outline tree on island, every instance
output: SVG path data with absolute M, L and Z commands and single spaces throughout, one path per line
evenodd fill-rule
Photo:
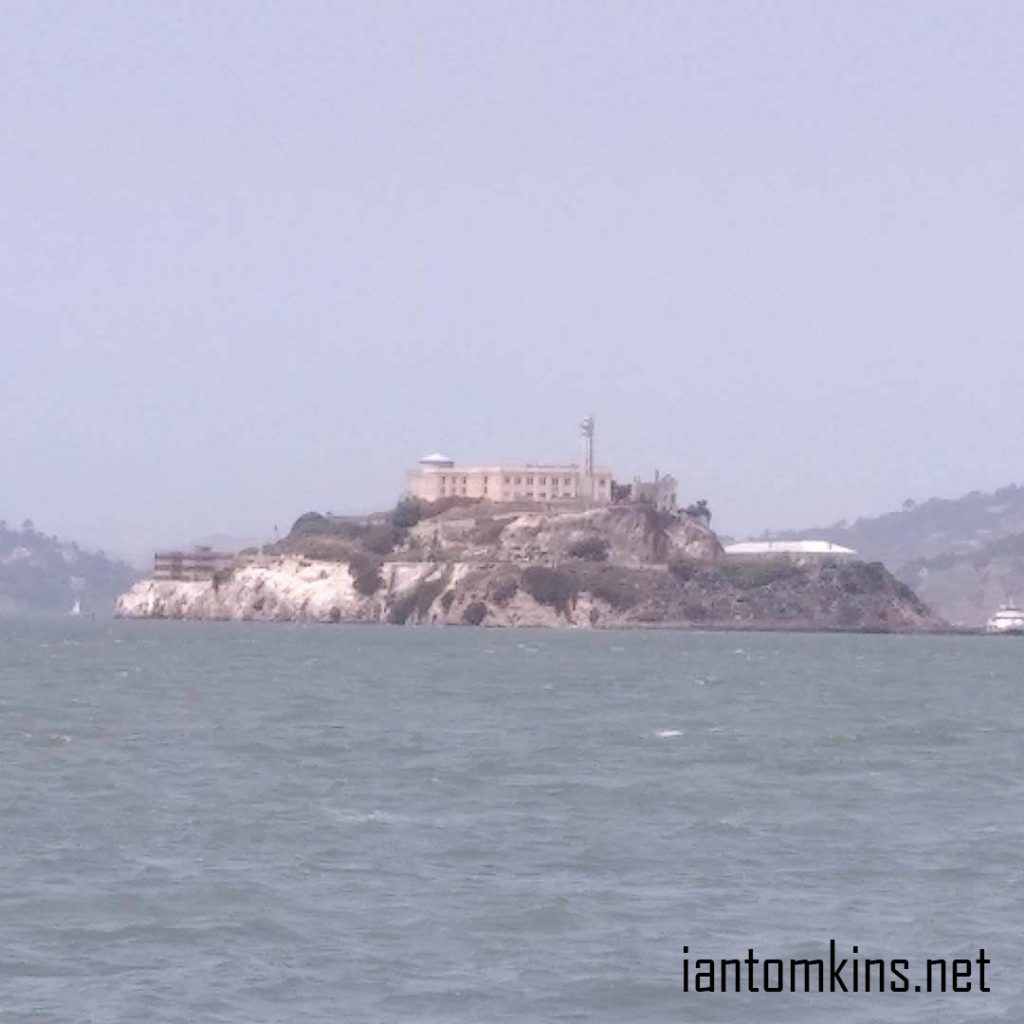
M 701 499 L 696 502 L 688 506 L 684 510 L 685 514 L 692 517 L 702 519 L 708 524 L 710 524 L 711 518 L 711 511 L 706 499 Z
M 400 529 L 408 529 L 416 525 L 422 517 L 423 512 L 422 507 L 418 499 L 410 495 L 401 499 L 397 504 L 391 514 L 392 524 Z

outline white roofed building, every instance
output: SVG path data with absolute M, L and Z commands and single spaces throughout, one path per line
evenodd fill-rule
M 420 467 L 441 469 L 446 468 L 452 468 L 454 465 L 454 460 L 447 456 L 437 452 L 420 458 L 419 463 Z
M 769 557 L 780 556 L 795 558 L 813 558 L 818 557 L 847 559 L 856 558 L 857 554 L 855 550 L 823 540 L 811 539 L 796 540 L 752 541 L 734 543 L 724 546 L 725 556 Z

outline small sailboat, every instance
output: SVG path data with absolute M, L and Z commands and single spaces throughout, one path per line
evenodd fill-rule
M 81 608 L 80 599 L 76 597 L 73 605 L 71 609 L 69 614 L 73 616 L 77 616 L 81 615 Z

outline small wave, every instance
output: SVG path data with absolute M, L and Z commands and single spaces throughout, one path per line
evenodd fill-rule
M 376 810 L 365 812 L 352 810 L 329 808 L 324 808 L 324 815 L 340 825 L 355 826 L 365 825 L 374 826 L 385 826 L 393 823 L 395 819 L 392 815 Z
M 683 734 L 681 730 L 669 729 L 657 731 L 656 736 L 659 738 L 670 738 L 682 736 Z

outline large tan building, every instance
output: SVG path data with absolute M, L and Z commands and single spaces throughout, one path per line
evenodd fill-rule
M 574 464 L 501 464 L 489 466 L 462 466 L 440 454 L 435 453 L 420 460 L 418 468 L 408 473 L 408 491 L 425 502 L 452 496 L 485 499 L 495 502 L 534 500 L 539 501 L 584 500 L 606 505 L 611 499 L 611 471 L 604 469 L 595 469 L 592 479 L 592 494 L 579 466 Z
M 584 440 L 583 464 L 500 464 L 485 466 L 461 466 L 443 454 L 435 453 L 420 460 L 418 467 L 408 473 L 407 489 L 411 495 L 426 501 L 432 501 L 451 496 L 484 499 L 495 502 L 534 501 L 581 501 L 607 505 L 612 499 L 612 472 L 607 469 L 593 467 L 593 417 L 588 416 L 580 425 Z

